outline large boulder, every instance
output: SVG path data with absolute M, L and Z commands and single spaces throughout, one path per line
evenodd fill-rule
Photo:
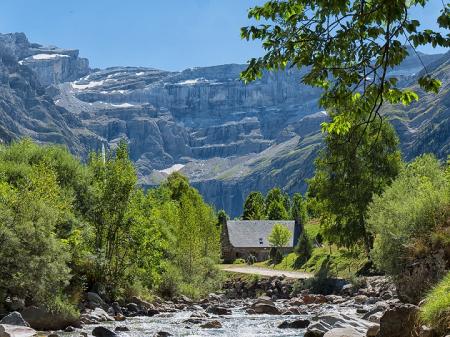
M 354 316 L 339 313 L 335 313 L 323 314 L 313 317 L 313 322 L 309 325 L 305 334 L 305 337 L 312 337 L 323 336 L 327 332 L 333 329 L 340 328 L 351 328 L 365 336 L 370 327 L 374 324 L 372 323 Z
M 30 306 L 25 308 L 21 313 L 24 320 L 29 323 L 32 328 L 38 330 L 62 330 L 69 326 L 80 327 L 79 317 L 69 317 L 69 316 L 56 313 L 52 313 L 42 308 L 34 306 Z
M 22 316 L 19 312 L 14 311 L 14 312 L 9 313 L 9 314 L 0 320 L 0 324 L 4 324 L 13 325 L 19 326 L 30 327 L 29 323 L 24 320 Z
M 0 337 L 33 337 L 37 335 L 36 331 L 33 329 L 28 327 L 15 325 L 1 324 L 0 325 Z
M 261 303 L 257 303 L 252 306 L 252 309 L 258 314 L 259 314 L 280 315 L 281 313 L 278 308 L 274 305 L 272 305 Z
M 334 328 L 324 334 L 324 337 L 365 337 L 365 334 L 362 333 L 358 331 L 353 328 Z
M 276 307 L 273 301 L 267 297 L 260 297 L 252 304 L 251 309 L 252 309 L 258 314 L 264 314 L 279 315 L 281 314 L 280 310 Z
M 97 293 L 93 292 L 88 292 L 86 295 L 87 303 L 87 307 L 90 309 L 101 308 L 106 311 L 108 311 L 109 307 L 106 303 Z
M 396 277 L 396 284 L 398 296 L 402 301 L 407 303 L 418 304 L 432 285 L 437 283 L 442 279 L 446 272 L 446 261 L 444 251 L 439 251 L 437 252 L 431 253 L 424 257 L 407 266 L 400 275 Z
M 101 308 L 97 308 L 94 310 L 90 310 L 86 312 L 82 313 L 81 317 L 80 318 L 81 323 L 86 324 L 97 324 L 103 322 L 109 321 L 113 321 L 116 320 L 102 309 Z
M 401 337 L 410 336 L 414 330 L 416 324 L 417 316 L 419 309 L 417 306 L 410 304 L 398 304 L 385 312 L 380 319 L 380 329 L 376 337 Z
M 217 315 L 230 315 L 232 314 L 231 310 L 223 307 L 212 305 L 211 305 L 207 307 L 206 312 Z
M 305 319 L 296 319 L 298 320 L 288 321 L 283 321 L 279 326 L 278 324 L 278 328 L 283 329 L 287 329 L 285 328 L 292 329 L 304 329 L 308 327 L 310 323 L 310 321 Z
M 104 327 L 100 326 L 96 327 L 95 327 L 92 332 L 92 335 L 96 337 L 116 337 L 117 335 L 116 333 Z

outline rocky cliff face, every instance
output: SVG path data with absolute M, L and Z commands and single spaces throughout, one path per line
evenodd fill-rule
M 94 71 L 89 69 L 87 60 L 78 57 L 78 50 L 63 50 L 29 43 L 24 34 L 0 34 L 0 47 L 8 55 L 1 65 L 5 85 L 0 92 L 3 104 L 1 119 L 0 137 L 7 141 L 27 134 L 39 141 L 64 143 L 73 151 L 82 155 L 99 148 L 101 143 L 112 149 L 123 138 L 129 142 L 131 156 L 138 169 L 140 182 L 147 187 L 156 184 L 172 172 L 179 170 L 186 174 L 209 202 L 235 216 L 240 213 L 245 196 L 252 190 L 266 191 L 274 186 L 280 186 L 290 193 L 306 189 L 304 179 L 313 174 L 313 161 L 321 144 L 320 123 L 326 119 L 326 114 L 317 107 L 318 91 L 300 84 L 302 73 L 292 69 L 282 72 L 265 74 L 260 81 L 245 85 L 237 78 L 245 66 L 235 64 L 186 70 L 179 73 L 140 67 L 117 67 Z M 396 121 L 406 155 L 411 157 L 419 143 L 442 156 L 446 152 L 438 149 L 441 144 L 448 144 L 448 123 L 440 124 L 442 114 L 428 114 L 422 121 L 423 127 L 414 132 L 424 106 L 417 106 L 417 113 Z M 420 61 L 410 57 L 397 71 L 406 86 L 420 69 Z M 440 56 L 422 55 L 422 60 L 442 72 L 442 76 L 448 76 L 448 71 Z M 439 141 L 430 147 L 430 136 L 435 140 L 434 130 L 424 131 L 437 125 L 441 128 Z M 435 104 L 448 115 L 446 102 Z M 30 104 L 36 108 L 29 109 L 25 104 Z M 441 101 L 447 96 L 444 92 Z
M 77 132 L 79 128 L 83 128 L 81 121 L 72 114 L 63 108 L 55 105 L 53 100 L 48 94 L 45 87 L 41 82 L 38 75 L 29 67 L 22 64 L 21 59 L 26 59 L 35 53 L 40 47 L 30 44 L 24 34 L 0 34 L 0 141 L 8 142 L 20 137 L 31 137 L 40 142 L 65 144 L 76 154 L 84 155 L 86 151 L 83 141 L 98 138 L 93 134 L 86 132 L 83 137 Z

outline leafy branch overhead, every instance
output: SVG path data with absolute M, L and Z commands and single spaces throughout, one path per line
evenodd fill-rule
M 296 67 L 306 69 L 302 80 L 304 84 L 324 89 L 319 104 L 328 111 L 333 120 L 323 125 L 325 131 L 336 134 L 349 132 L 350 125 L 359 124 L 363 119 L 365 124 L 372 122 L 377 117 L 381 119 L 380 108 L 384 102 L 408 105 L 419 98 L 416 92 L 398 87 L 398 79 L 388 74 L 390 70 L 397 66 L 411 53 L 415 53 L 415 47 L 429 44 L 433 46 L 450 47 L 450 35 L 422 27 L 421 23 L 411 17 L 411 8 L 419 6 L 425 7 L 429 0 L 294 0 L 276 1 L 272 0 L 261 6 L 257 6 L 249 10 L 249 18 L 262 22 L 262 24 L 241 28 L 241 37 L 248 40 L 261 40 L 266 53 L 261 57 L 251 59 L 246 70 L 241 73 L 241 77 L 246 83 L 261 77 L 264 70 L 275 70 Z M 418 80 L 418 84 L 426 91 L 437 93 L 441 84 L 439 80 L 429 75 L 425 70 L 425 75 Z M 450 26 L 450 4 L 444 4 L 437 21 L 439 27 L 447 30 Z

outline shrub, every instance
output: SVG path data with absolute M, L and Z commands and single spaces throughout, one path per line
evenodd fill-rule
M 422 321 L 436 330 L 443 335 L 450 332 L 450 271 L 442 281 L 429 292 L 420 311 L 420 317 Z
M 179 294 L 180 289 L 180 285 L 183 281 L 181 273 L 179 269 L 172 265 L 168 264 L 165 269 L 161 277 L 160 283 L 158 287 L 158 292 L 162 297 L 166 298 L 170 298 L 174 297 Z
M 240 258 L 236 259 L 233 261 L 233 264 L 245 264 L 246 262 L 244 259 Z
M 375 236 L 374 247 L 372 253 L 373 259 L 378 268 L 392 275 L 398 275 L 410 261 L 420 255 L 426 254 L 432 246 L 430 240 L 431 234 L 437 230 L 440 225 L 444 223 L 449 214 L 448 207 L 449 201 L 448 192 L 448 182 L 438 161 L 431 154 L 420 157 L 403 169 L 399 177 L 385 191 L 381 196 L 375 196 L 368 213 L 368 226 Z

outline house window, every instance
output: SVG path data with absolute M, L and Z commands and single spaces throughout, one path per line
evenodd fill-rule
M 259 238 L 259 244 L 262 245 L 263 245 L 263 238 Z

